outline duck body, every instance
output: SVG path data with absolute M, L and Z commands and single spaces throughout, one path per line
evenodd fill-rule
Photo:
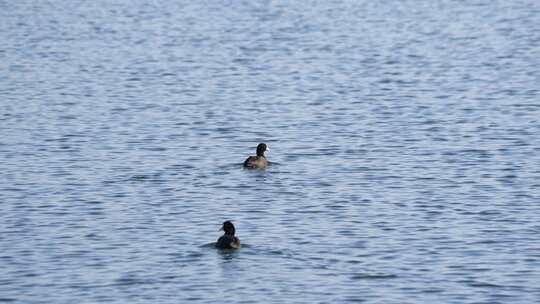
M 239 249 L 240 247 L 240 241 L 235 235 L 235 228 L 233 224 L 229 221 L 225 221 L 222 227 L 223 228 L 219 229 L 224 231 L 224 235 L 220 237 L 216 243 L 216 248 L 221 249 Z
M 267 145 L 263 143 L 260 143 L 257 147 L 257 155 L 255 156 L 250 156 L 244 161 L 243 165 L 245 168 L 258 169 L 262 169 L 266 168 L 269 164 L 269 163 L 265 156 L 265 152 L 269 149 Z
M 249 156 L 244 162 L 244 167 L 248 168 L 257 169 L 255 168 L 262 169 L 263 169 L 267 167 L 268 166 L 268 162 L 266 158 L 263 156 Z
M 240 241 L 237 237 L 228 235 L 224 235 L 220 237 L 216 243 L 216 247 L 219 249 L 236 249 L 240 248 Z

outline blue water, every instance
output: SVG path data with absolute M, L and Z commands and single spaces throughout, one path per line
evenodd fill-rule
M 540 303 L 540 2 L 535 0 L 419 1 L 61 1 L 24 1 L 0 1 L 0 302 L 29 303 L 317 303 Z M 223 220 L 232 220 L 245 247 L 232 254 L 211 248 Z M 246 171 L 240 165 L 261 141 L 272 147 L 267 156 L 275 164 L 265 171 Z

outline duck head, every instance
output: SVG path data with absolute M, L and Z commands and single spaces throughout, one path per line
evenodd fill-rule
M 234 236 L 235 234 L 235 228 L 231 221 L 225 221 L 223 224 L 221 229 L 219 230 L 223 230 L 225 233 L 225 235 L 229 235 Z
M 264 143 L 260 143 L 257 147 L 257 156 L 261 156 L 264 157 L 264 154 L 265 152 L 270 150 L 268 146 Z

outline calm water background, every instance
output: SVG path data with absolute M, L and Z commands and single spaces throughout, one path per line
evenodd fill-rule
M 33 303 L 182 303 L 190 300 L 202 303 L 342 303 L 539 303 L 540 295 L 540 1 L 219 1 L 57 1 L 0 1 L 0 302 Z M 232 219 L 246 248 L 234 253 L 221 253 L 207 245 L 218 238 L 221 221 Z M 241 163 L 263 141 L 272 146 L 268 158 L 275 163 L 268 171 L 243 171 Z

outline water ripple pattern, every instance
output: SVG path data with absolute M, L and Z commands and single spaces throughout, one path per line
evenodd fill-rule
M 293 303 L 536 303 L 540 302 L 540 4 L 537 0 L 413 1 L 289 1 L 285 0 L 149 1 L 35 1 L 0 1 L 0 302 L 29 303 Z M 211 248 L 223 220 L 233 220 L 245 248 L 233 253 L 222 253 Z M 267 171 L 243 170 L 241 164 L 261 141 L 272 147 L 267 157 L 274 163 Z

